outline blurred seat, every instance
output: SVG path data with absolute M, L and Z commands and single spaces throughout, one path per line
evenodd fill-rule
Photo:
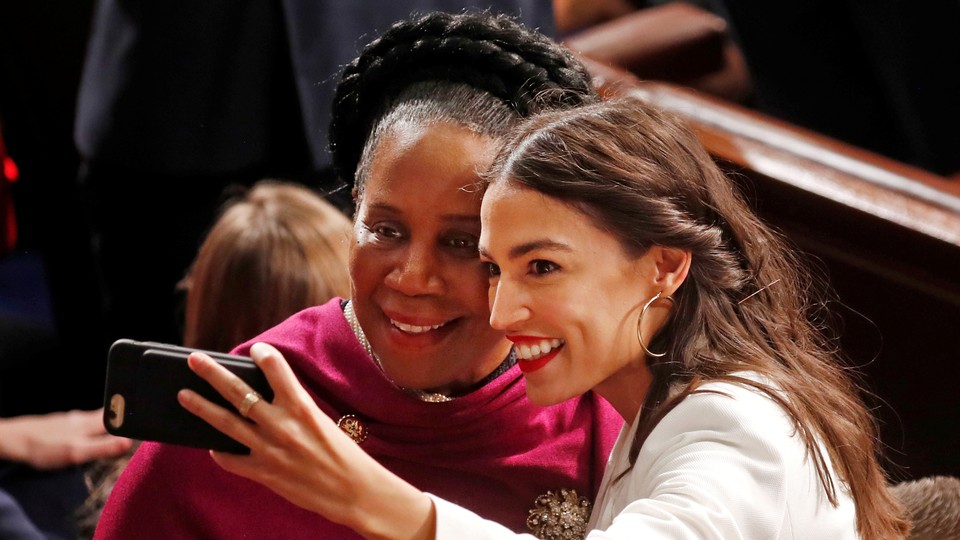
M 806 231 L 799 240 L 829 250 L 859 266 L 885 272 L 889 277 L 960 303 L 960 281 L 956 280 L 960 266 L 960 184 L 949 179 L 821 135 L 722 100 L 666 83 L 637 81 L 626 93 L 686 117 L 695 127 L 708 151 L 726 168 L 750 180 L 750 189 L 762 196 L 763 212 L 774 213 L 782 227 L 789 220 Z
M 960 538 L 960 478 L 948 476 L 933 476 L 898 483 L 891 487 L 891 492 L 905 507 L 913 524 L 908 540 L 943 540 Z
M 582 55 L 603 64 L 624 69 L 643 80 L 665 81 L 692 88 L 732 101 L 742 103 L 750 98 L 751 84 L 744 60 L 729 34 L 726 21 L 713 13 L 684 2 L 670 2 L 664 4 L 640 9 L 568 34 L 562 39 L 567 46 Z

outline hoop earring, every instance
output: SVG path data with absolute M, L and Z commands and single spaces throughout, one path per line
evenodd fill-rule
M 644 305 L 639 315 L 637 323 L 637 336 L 639 343 L 646 354 L 650 356 L 650 357 L 659 358 L 666 356 L 667 352 L 655 353 L 649 350 L 645 344 L 644 341 L 641 328 L 643 319 L 647 310 L 653 303 L 662 298 L 664 300 L 669 300 L 671 304 L 675 306 L 676 303 L 672 296 L 662 296 L 662 291 L 660 291 Z

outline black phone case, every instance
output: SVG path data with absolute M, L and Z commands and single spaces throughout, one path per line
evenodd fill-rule
M 242 454 L 249 453 L 249 449 L 211 426 L 182 407 L 177 400 L 179 390 L 188 388 L 231 411 L 235 408 L 210 385 L 189 369 L 186 358 L 194 349 L 168 344 L 121 339 L 115 342 L 109 350 L 104 402 L 104 424 L 108 432 L 118 436 Z M 245 381 L 268 401 L 272 401 L 273 393 L 263 373 L 250 358 L 208 351 L 202 351 Z

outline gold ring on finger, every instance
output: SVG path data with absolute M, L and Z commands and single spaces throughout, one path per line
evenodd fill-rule
M 237 408 L 238 412 L 242 417 L 247 418 L 251 408 L 261 400 L 261 396 L 258 392 L 251 390 L 244 395 L 243 399 Z

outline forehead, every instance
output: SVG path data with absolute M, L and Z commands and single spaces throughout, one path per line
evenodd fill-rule
M 480 186 L 480 173 L 490 166 L 500 142 L 495 139 L 474 133 L 464 127 L 448 123 L 437 123 L 430 125 L 401 124 L 384 134 L 374 154 L 366 181 L 362 205 L 395 207 L 400 210 L 406 209 L 436 213 L 442 210 L 471 208 L 474 215 L 478 213 L 482 190 Z
M 504 218 L 509 218 L 517 224 L 523 224 L 527 223 L 534 225 L 545 216 L 561 214 L 572 220 L 587 219 L 585 215 L 561 201 L 548 195 L 506 179 L 500 179 L 489 186 L 483 195 L 482 204 L 482 212 L 485 220 L 490 220 L 492 225 Z
M 494 240 L 510 237 L 534 234 L 566 235 L 568 233 L 590 231 L 601 232 L 593 224 L 589 217 L 580 211 L 557 199 L 534 190 L 508 181 L 501 180 L 491 185 L 486 191 L 482 200 L 481 215 L 484 237 L 494 236 Z
M 499 181 L 489 187 L 483 197 L 481 211 L 481 243 L 484 249 L 494 251 L 524 242 L 547 240 L 565 243 L 570 245 L 591 246 L 590 251 L 599 246 L 609 249 L 613 246 L 619 246 L 619 242 L 613 234 L 600 228 L 591 217 L 580 210 L 558 199 L 508 181 Z

